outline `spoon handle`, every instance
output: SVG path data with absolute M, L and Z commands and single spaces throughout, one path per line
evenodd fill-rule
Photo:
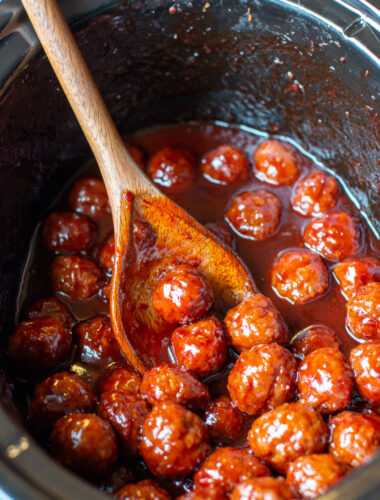
M 129 154 L 106 107 L 101 95 L 77 45 L 68 25 L 58 5 L 56 0 L 21 0 L 41 43 L 94 154 L 106 185 L 114 215 L 118 213 L 122 189 L 126 189 L 134 193 L 156 191 L 138 168 Z

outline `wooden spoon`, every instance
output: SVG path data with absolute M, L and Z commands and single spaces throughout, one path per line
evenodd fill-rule
M 141 373 L 155 361 L 145 347 L 152 340 L 149 336 L 158 334 L 163 325 L 151 307 L 151 299 L 155 283 L 165 267 L 178 263 L 188 263 L 196 266 L 208 279 L 213 289 L 218 305 L 225 308 L 234 306 L 256 290 L 253 280 L 245 266 L 235 254 L 182 209 L 158 190 L 138 167 L 128 152 L 116 128 L 67 24 L 55 0 L 22 0 L 24 6 L 93 152 L 102 174 L 109 197 L 113 218 L 115 237 L 115 261 L 111 286 L 111 318 L 116 337 L 127 359 Z M 136 221 L 147 221 L 155 239 L 155 250 L 159 249 L 158 256 L 141 266 L 141 256 L 136 249 L 133 233 Z M 140 346 L 136 354 L 135 347 L 137 340 Z M 131 345 L 132 330 L 134 339 Z

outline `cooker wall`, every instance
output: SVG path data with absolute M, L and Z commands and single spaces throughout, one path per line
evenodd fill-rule
M 132 1 L 93 18 L 77 32 L 77 40 L 115 120 L 123 133 L 154 124 L 193 120 L 220 120 L 230 123 L 239 123 L 292 138 L 345 180 L 357 202 L 365 209 L 376 228 L 380 231 L 379 118 L 380 75 L 379 63 L 380 47 L 377 54 L 369 55 L 359 43 L 376 44 L 376 25 L 359 21 L 357 12 L 332 1 L 328 9 L 324 0 L 306 1 L 307 7 L 320 13 L 319 17 L 306 12 L 288 2 L 264 0 L 214 0 L 208 8 L 204 1 L 179 1 L 175 5 L 169 0 Z M 89 154 L 88 148 L 46 58 L 36 59 L 13 83 L 0 100 L 0 214 L 3 236 L 0 242 L 0 335 L 5 340 L 14 327 L 16 297 L 28 243 L 35 227 L 60 188 Z M 65 2 L 67 13 L 74 18 L 86 11 L 87 1 L 77 3 Z M 341 24 L 336 27 L 326 24 L 322 16 Z M 29 27 L 24 29 L 31 41 Z

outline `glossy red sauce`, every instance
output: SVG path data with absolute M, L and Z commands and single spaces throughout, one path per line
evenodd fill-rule
M 286 321 L 291 337 L 299 331 L 311 325 L 325 325 L 334 330 L 341 341 L 343 352 L 347 358 L 350 351 L 357 343 L 348 333 L 345 328 L 346 301 L 330 272 L 330 288 L 323 296 L 299 306 L 295 306 L 277 296 L 271 287 L 270 269 L 278 254 L 288 249 L 305 248 L 302 237 L 303 229 L 311 219 L 301 216 L 291 209 L 290 201 L 294 186 L 274 186 L 263 184 L 253 176 L 253 153 L 266 137 L 240 128 L 224 127 L 211 124 L 189 124 L 185 125 L 155 128 L 140 132 L 128 139 L 149 158 L 160 149 L 169 146 L 186 149 L 192 152 L 198 160 L 208 152 L 223 144 L 230 144 L 245 151 L 250 163 L 250 175 L 248 180 L 227 185 L 212 183 L 203 177 L 200 168 L 193 184 L 180 193 L 168 195 L 201 223 L 223 220 L 226 208 L 232 197 L 241 192 L 252 189 L 265 189 L 279 196 L 283 207 L 279 229 L 271 236 L 261 241 L 255 241 L 243 238 L 235 234 L 237 252 L 249 268 L 260 291 L 271 299 Z M 48 271 L 52 256 L 40 244 L 40 228 L 33 240 L 20 292 L 20 312 L 33 300 L 52 295 Z M 345 210 L 360 220 L 362 235 L 362 245 L 358 256 L 380 258 L 380 244 L 341 186 L 335 210 Z M 98 295 L 85 302 L 70 301 L 64 296 L 58 297 L 69 305 L 76 320 L 80 321 L 96 315 L 109 313 L 108 305 Z M 173 328 L 169 327 L 166 331 L 152 339 L 148 347 L 156 363 L 173 359 L 169 350 L 170 336 Z M 225 393 L 227 377 L 236 359 L 236 354 L 230 351 L 227 362 L 221 371 L 206 380 L 212 396 L 216 397 Z M 100 248 L 112 232 L 112 221 L 109 215 L 97 220 L 98 230 L 96 242 L 86 255 L 97 259 Z M 93 385 L 102 372 L 79 363 L 73 363 L 70 369 Z M 312 160 L 297 150 L 296 155 L 301 178 L 318 167 Z M 73 181 L 62 192 L 51 210 L 57 211 L 67 210 L 68 191 Z M 90 162 L 78 175 L 99 177 L 97 166 Z M 137 462 L 134 466 L 136 478 L 150 476 L 142 462 Z M 181 491 L 186 480 L 170 481 L 170 489 L 177 493 Z M 236 440 L 236 445 L 243 445 L 246 441 L 246 437 Z M 358 397 L 353 404 L 359 407 L 362 403 Z M 335 263 L 326 261 L 330 270 Z

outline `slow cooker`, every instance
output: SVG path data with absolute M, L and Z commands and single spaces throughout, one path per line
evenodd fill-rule
M 117 2 L 107 0 L 85 1 L 61 0 L 61 6 L 70 22 L 80 47 L 120 131 L 125 134 L 146 126 L 196 120 L 232 123 L 280 134 L 303 145 L 305 152 L 316 158 L 343 181 L 353 201 L 366 217 L 376 235 L 380 233 L 380 11 L 365 0 L 267 0 L 133 0 Z M 2 226 L 0 245 L 0 331 L 2 346 L 0 381 L 0 498 L 34 499 L 107 498 L 92 486 L 59 466 L 33 439 L 24 428 L 12 382 L 12 367 L 6 357 L 7 339 L 14 328 L 20 299 L 18 293 L 30 239 L 36 226 L 63 185 L 91 153 L 21 6 L 18 0 L 0 0 L 0 219 Z M 371 463 L 352 474 L 323 498 L 329 499 L 378 500 L 380 487 L 380 459 L 379 455 Z

